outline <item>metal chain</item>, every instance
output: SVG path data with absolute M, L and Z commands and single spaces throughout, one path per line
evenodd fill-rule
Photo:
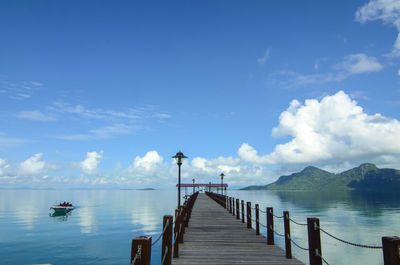
M 168 251 L 168 246 L 166 246 L 164 255 L 161 262 L 161 265 L 163 265 L 165 261 Z
M 355 243 L 350 242 L 339 238 L 331 234 L 319 227 L 320 231 L 321 231 L 327 235 L 343 243 L 358 247 L 374 249 L 382 249 L 382 246 L 376 246 L 366 245 Z
M 151 246 L 154 246 L 161 238 L 165 232 L 169 224 L 169 220 L 167 220 L 165 227 L 164 227 L 162 232 L 157 239 L 153 242 Z
M 307 224 L 301 223 L 299 223 L 290 218 L 289 219 L 290 221 L 298 225 L 305 226 L 307 226 Z

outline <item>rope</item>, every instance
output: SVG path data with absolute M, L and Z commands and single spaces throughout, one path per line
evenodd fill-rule
M 139 247 L 137 252 L 134 258 L 131 263 L 131 264 L 135 264 L 136 261 L 139 257 L 140 259 L 141 253 L 141 248 Z
M 267 213 L 267 212 L 260 209 L 258 210 L 263 213 Z
M 353 243 L 339 238 L 331 234 L 319 227 L 320 231 L 321 231 L 327 235 L 343 243 L 358 247 L 364 248 L 375 249 L 382 249 L 382 246 L 362 245 L 364 244 Z
M 165 261 L 168 251 L 168 246 L 166 246 L 164 255 L 161 262 L 161 265 L 163 265 Z
M 274 214 L 273 215 L 274 217 L 279 218 L 283 218 L 285 216 L 278 216 Z
M 299 223 L 290 218 L 289 219 L 290 221 L 298 225 L 303 226 L 307 226 L 307 224 L 301 223 Z
M 267 228 L 267 226 L 261 223 L 259 223 L 260 225 L 266 228 Z
M 284 237 L 286 236 L 275 231 L 272 227 L 271 225 L 270 228 L 276 235 L 283 237 Z
M 169 224 L 169 220 L 167 220 L 165 227 L 164 226 L 163 231 L 159 236 L 152 244 L 151 246 L 154 246 L 161 238 L 165 232 Z
M 325 263 L 328 265 L 330 265 L 317 251 L 316 256 L 320 257 L 323 261 Z
M 304 248 L 299 245 L 294 241 L 290 238 L 289 238 L 294 245 L 303 250 L 308 251 L 310 250 L 306 248 Z

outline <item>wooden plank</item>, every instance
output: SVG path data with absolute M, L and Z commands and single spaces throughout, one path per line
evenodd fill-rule
M 283 250 L 275 245 L 267 245 L 267 239 L 262 235 L 256 235 L 255 229 L 249 229 L 246 224 L 237 219 L 228 212 L 222 207 L 204 194 L 199 194 L 192 211 L 192 214 L 189 225 L 184 236 L 184 243 L 180 244 L 179 253 L 179 258 L 172 259 L 172 264 L 180 265 L 203 264 L 211 264 L 220 265 L 241 264 L 252 265 L 267 264 L 284 265 L 288 264 L 299 265 L 304 264 L 294 258 L 292 259 L 287 259 Z

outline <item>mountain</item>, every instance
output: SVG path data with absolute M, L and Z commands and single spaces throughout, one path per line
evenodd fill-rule
M 245 190 L 301 190 L 324 191 L 362 190 L 385 191 L 396 191 L 400 189 L 400 171 L 395 169 L 380 169 L 376 167 L 377 166 L 368 162 L 357 167 L 338 174 L 331 173 L 315 167 L 309 166 L 299 172 L 286 176 L 281 176 L 276 182 L 262 186 L 250 186 L 242 189 Z

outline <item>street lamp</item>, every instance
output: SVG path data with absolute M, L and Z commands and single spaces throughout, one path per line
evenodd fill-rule
M 193 183 L 193 195 L 195 192 L 195 179 L 192 179 Z
M 223 188 L 224 190 L 223 185 L 223 179 L 225 175 L 223 174 L 225 173 L 222 173 L 220 174 L 221 178 L 221 186 L 222 196 L 223 194 Z
M 175 158 L 176 161 L 178 166 L 178 209 L 180 205 L 180 198 L 181 180 L 181 166 L 183 162 L 184 159 L 187 158 L 180 150 L 176 155 L 171 158 Z

